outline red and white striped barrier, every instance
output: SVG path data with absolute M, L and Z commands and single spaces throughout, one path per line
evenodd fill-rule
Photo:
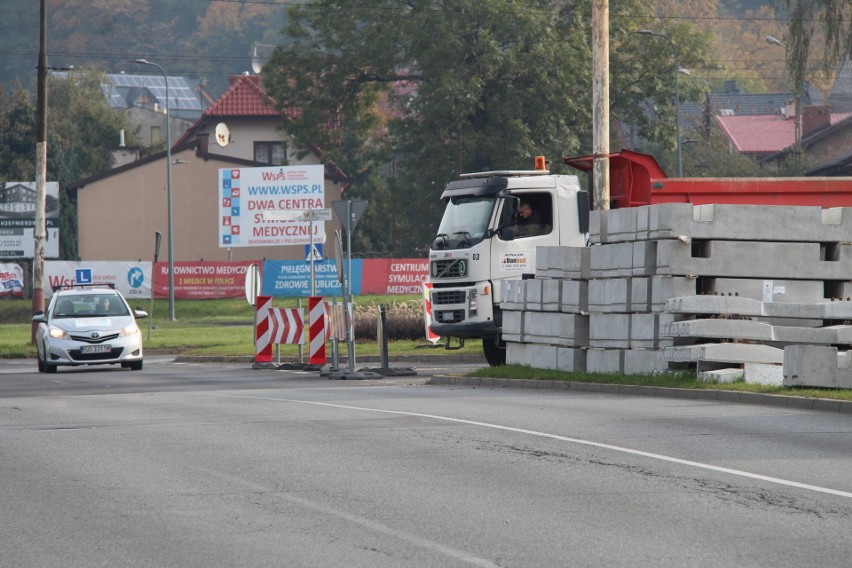
M 425 326 L 426 339 L 430 342 L 434 344 L 438 343 L 440 340 L 440 336 L 434 333 L 431 329 L 432 318 L 431 291 L 433 285 L 429 282 L 423 282 L 423 298 L 424 302 L 423 306 Z
M 309 365 L 324 365 L 326 362 L 326 348 L 325 344 L 326 338 L 326 314 L 324 298 L 320 296 L 312 296 L 308 298 L 309 318 Z
M 270 308 L 268 311 L 268 318 L 270 321 L 271 340 L 272 344 L 300 344 L 304 343 L 304 322 L 301 308 Z
M 258 295 L 256 300 L 255 323 L 256 363 L 272 363 L 272 336 L 268 314 L 272 307 L 273 298 L 270 296 L 262 296 Z

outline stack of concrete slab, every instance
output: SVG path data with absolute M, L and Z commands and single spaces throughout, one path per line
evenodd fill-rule
M 503 288 L 504 338 L 508 343 L 507 362 L 573 371 L 641 373 L 712 362 L 712 366 L 755 364 L 782 364 L 786 345 L 847 345 L 852 343 L 852 250 L 852 208 L 822 209 L 815 207 L 665 204 L 590 213 L 590 248 L 538 247 L 535 279 L 515 282 Z

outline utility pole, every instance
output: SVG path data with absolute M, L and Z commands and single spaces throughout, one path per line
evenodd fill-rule
M 46 33 L 46 0 L 40 0 L 40 16 L 39 23 L 40 27 L 39 50 L 37 69 L 37 133 L 36 156 L 36 188 L 35 221 L 33 230 L 34 240 L 32 310 L 33 315 L 39 311 L 44 311 L 45 302 L 44 281 L 44 267 L 46 232 L 46 179 L 47 157 L 47 74 Z M 31 330 L 31 342 L 35 343 L 35 332 L 38 324 L 33 323 Z
M 609 0 L 593 0 L 592 24 L 593 93 L 593 209 L 610 210 L 609 152 L 610 154 L 609 124 Z

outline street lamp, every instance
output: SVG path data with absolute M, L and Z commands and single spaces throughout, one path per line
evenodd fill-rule
M 670 38 L 662 34 L 660 34 L 648 29 L 644 29 L 636 32 L 637 34 L 658 37 L 666 41 L 672 49 L 674 60 L 674 74 L 675 96 L 676 147 L 677 153 L 678 177 L 683 177 L 682 160 L 680 133 L 679 104 L 679 84 L 678 77 L 680 70 L 678 50 Z
M 172 192 L 171 169 L 171 139 L 168 80 L 165 70 L 159 64 L 143 59 L 133 59 L 132 62 L 139 64 L 152 66 L 157 68 L 163 76 L 165 83 L 165 100 L 167 157 L 166 163 L 167 177 L 167 221 L 168 237 L 167 241 L 168 257 L 168 266 L 169 320 L 175 322 L 174 283 L 173 225 L 172 212 Z M 152 297 L 154 292 L 152 288 Z
M 801 88 L 794 85 L 794 90 L 793 94 L 794 98 L 794 143 L 798 144 L 801 136 L 800 125 L 800 108 Z M 769 35 L 764 39 L 767 43 L 779 46 L 785 49 L 785 55 L 787 55 L 788 49 L 787 45 L 773 36 Z

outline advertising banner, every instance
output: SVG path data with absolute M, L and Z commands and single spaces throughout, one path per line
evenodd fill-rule
M 267 296 L 284 297 L 307 297 L 311 296 L 310 263 L 301 261 L 290 261 L 268 260 L 263 262 L 262 281 L 262 294 Z M 314 262 L 315 287 L 317 296 L 332 296 L 343 297 L 343 288 L 338 279 L 335 260 L 327 260 Z M 361 259 L 352 259 L 352 295 L 360 295 L 361 271 Z
M 250 265 L 254 264 L 261 265 L 261 261 L 242 261 L 222 262 L 194 261 L 192 262 L 174 262 L 174 269 L 174 295 L 176 299 L 206 299 L 241 298 L 245 296 L 245 278 Z M 168 298 L 168 267 L 168 262 L 158 262 L 155 267 L 154 290 L 156 299 Z
M 314 243 L 325 243 L 325 221 L 310 221 L 299 218 L 298 212 L 321 210 L 325 208 L 324 165 L 302 165 L 253 168 L 219 169 L 219 248 L 239 247 L 304 245 L 311 243 L 311 228 Z M 282 212 L 293 212 L 290 216 L 279 214 Z
M 46 261 L 44 265 L 45 281 L 45 291 L 48 295 L 52 294 L 57 286 L 69 286 L 75 284 L 75 280 L 78 269 L 91 269 L 92 284 L 113 284 L 125 297 L 130 302 L 135 299 L 149 299 L 151 292 L 152 263 L 144 261 L 136 262 L 114 261 Z
M 35 246 L 34 239 L 36 191 L 36 182 L 7 182 L 0 184 L 0 258 L 33 258 Z M 46 236 L 45 247 L 45 257 L 50 258 L 59 257 L 59 186 L 57 182 L 46 182 L 45 221 Z
M 429 263 L 428 259 L 363 259 L 363 277 L 361 285 L 361 294 L 389 295 L 394 294 L 422 294 L 422 284 L 428 280 Z
M 18 264 L 4 264 L 0 263 L 0 297 L 23 297 L 23 270 Z

